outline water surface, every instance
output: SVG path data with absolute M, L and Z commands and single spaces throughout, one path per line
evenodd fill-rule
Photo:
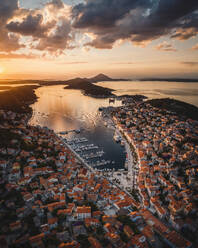
M 198 107 L 198 83 L 188 83 L 190 82 L 183 83 L 179 82 L 153 81 L 119 81 L 115 82 L 100 82 L 96 84 L 103 87 L 105 87 L 110 88 L 115 90 L 114 94 L 118 95 L 119 96 L 125 94 L 131 95 L 136 94 L 141 94 L 146 96 L 151 99 L 162 98 L 168 98 L 166 97 L 172 98 L 192 104 Z
M 77 90 L 64 89 L 64 86 L 46 86 L 36 89 L 36 94 L 38 97 L 38 101 L 32 105 L 33 111 L 33 115 L 30 124 L 35 125 L 39 124 L 39 125 L 48 127 L 56 132 L 65 131 L 65 130 L 82 129 L 83 131 L 79 134 L 75 134 L 76 137 L 85 137 L 90 141 L 88 142 L 99 146 L 106 153 L 102 159 L 115 161 L 115 165 L 113 167 L 118 168 L 123 168 L 125 160 L 125 155 L 123 152 L 123 148 L 113 140 L 114 131 L 105 127 L 103 119 L 99 110 L 98 111 L 99 107 L 115 106 L 119 106 L 122 102 L 117 101 L 113 104 L 109 104 L 109 99 L 98 99 L 83 95 L 81 91 Z M 108 167 L 112 168 L 112 164 Z

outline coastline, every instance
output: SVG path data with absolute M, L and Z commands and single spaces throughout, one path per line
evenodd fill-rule
M 32 114 L 32 107 L 31 109 L 30 105 L 36 102 L 37 101 L 37 97 L 35 93 L 35 89 L 39 88 L 41 86 L 30 86 L 26 85 L 28 86 L 22 86 L 11 88 L 7 91 L 0 92 L 0 109 L 6 110 L 7 111 L 11 111 L 19 113 L 23 113 Z
M 125 193 L 131 201 L 130 204 L 136 207 L 142 215 L 146 218 L 144 215 L 145 212 L 143 211 L 147 211 L 144 207 L 143 209 L 142 204 L 144 204 L 144 201 L 141 205 L 135 200 L 134 200 L 133 196 L 128 192 L 122 188 L 117 184 L 111 181 L 106 177 L 99 175 L 98 178 L 98 180 L 102 181 L 107 180 L 110 184 L 112 187 L 112 189 L 119 190 L 120 190 L 120 192 L 124 194 Z M 133 140 L 130 137 L 130 140 L 136 151 L 137 155 L 137 164 L 140 169 L 140 162 L 139 164 L 140 159 L 135 145 L 134 144 Z M 84 161 L 80 159 L 84 166 L 86 166 L 86 168 L 96 176 L 97 175 L 97 171 L 93 170 L 93 168 L 90 168 L 90 166 L 87 167 L 86 163 L 84 163 Z M 51 138 L 55 135 L 60 142 L 61 144 L 63 141 L 59 136 L 57 137 L 57 136 L 53 130 L 49 130 L 49 133 L 51 133 Z M 68 145 L 67 147 L 72 154 L 79 160 L 79 155 L 74 153 L 70 147 Z M 34 97 L 30 102 L 30 98 L 27 98 L 25 102 L 27 105 L 34 101 L 36 101 L 36 99 Z M 42 133 L 42 130 L 46 130 L 46 129 L 41 127 L 40 129 Z M 152 216 L 148 218 L 154 218 L 153 214 Z M 76 166 L 76 168 L 80 168 L 80 166 Z M 34 129 L 33 127 L 29 126 L 30 128 Z M 163 225 L 163 223 L 160 223 L 160 225 Z M 57 174 L 57 175 L 62 173 L 61 172 Z M 27 114 L 30 114 L 28 111 Z M 59 167 L 60 171 L 62 170 Z M 127 140 L 127 136 L 126 134 L 126 138 Z M 112 202 L 112 206 L 114 205 Z M 149 212 L 150 213 L 151 213 L 150 209 Z M 21 112 L 23 109 L 22 107 Z M 119 130 L 122 131 L 122 130 L 123 129 Z M 64 143 L 66 146 L 65 142 Z M 67 169 L 69 169 L 68 167 Z M 25 113 L 26 115 L 26 112 Z M 36 127 L 35 128 L 36 130 Z M 74 176 L 75 178 L 75 175 Z M 135 211 L 135 208 L 134 209 Z M 157 221 L 156 222 L 157 224 Z

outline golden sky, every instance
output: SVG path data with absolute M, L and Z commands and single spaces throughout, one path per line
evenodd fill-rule
M 135 0 L 131 1 L 125 0 L 89 0 L 85 1 L 81 0 L 66 1 L 60 0 L 7 0 L 0 2 L 0 30 L 1 34 L 0 41 L 0 79 L 66 79 L 79 76 L 92 76 L 98 73 L 104 73 L 112 77 L 136 78 L 151 77 L 175 77 L 198 78 L 198 1 L 190 0 L 186 1 L 168 0 Z

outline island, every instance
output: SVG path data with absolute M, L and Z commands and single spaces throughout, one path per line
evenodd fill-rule
M 115 90 L 104 87 L 99 86 L 94 83 L 96 83 L 102 81 L 126 81 L 126 79 L 113 79 L 103 74 L 99 74 L 94 77 L 90 78 L 77 78 L 69 80 L 65 82 L 68 86 L 65 87 L 65 89 L 77 89 L 82 90 L 84 94 L 90 96 L 98 98 L 103 98 L 116 97 L 112 92 Z

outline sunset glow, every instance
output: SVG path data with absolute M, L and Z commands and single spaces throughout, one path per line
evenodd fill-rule
M 171 1 L 160 0 L 154 1 L 147 0 L 139 1 L 107 1 L 112 2 L 109 6 L 106 1 L 90 0 L 86 1 L 80 0 L 69 1 L 65 0 L 18 0 L 8 0 L 0 4 L 0 12 L 1 16 L 0 25 L 1 38 L 0 43 L 0 64 L 7 69 L 2 78 L 8 78 L 67 79 L 78 75 L 87 76 L 102 72 L 114 77 L 119 76 L 127 78 L 158 77 L 189 77 L 194 78 L 198 77 L 198 32 L 197 1 Z

